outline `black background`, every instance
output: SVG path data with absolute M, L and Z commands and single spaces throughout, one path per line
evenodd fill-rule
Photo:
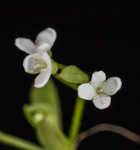
M 32 84 L 34 77 L 25 73 L 22 66 L 23 59 L 27 55 L 14 47 L 14 39 L 17 37 L 26 37 L 34 40 L 37 34 L 46 27 L 53 27 L 58 32 L 58 37 L 52 50 L 56 61 L 67 65 L 74 64 L 78 66 L 82 69 L 91 74 L 95 71 L 100 70 L 104 70 L 108 77 L 113 76 L 120 76 L 123 82 L 123 87 L 119 93 L 112 97 L 112 104 L 109 109 L 102 111 L 97 110 L 92 104 L 91 102 L 87 102 L 82 125 L 81 130 L 85 130 L 99 123 L 103 123 L 105 122 L 120 125 L 140 134 L 140 56 L 139 52 L 140 48 L 140 35 L 139 10 L 135 9 L 111 8 L 107 9 L 85 8 L 77 8 L 53 9 L 35 8 L 4 8 L 0 10 L 0 29 L 1 69 L 1 88 L 0 111 L 0 130 L 19 136 L 37 143 L 33 130 L 25 119 L 22 110 L 22 106 L 29 101 L 28 94 Z M 101 133 L 91 137 L 82 143 L 79 149 L 81 150 L 114 149 L 114 150 L 123 149 L 138 150 L 140 147 L 134 143 L 118 135 L 109 133 Z M 70 122 L 76 95 L 72 90 L 63 86 L 58 81 L 57 83 L 60 92 L 62 108 L 65 125 L 64 130 L 66 134 L 69 127 Z M 0 150 L 7 150 L 6 146 L 0 146 Z M 10 150 L 14 150 L 14 148 L 10 148 Z

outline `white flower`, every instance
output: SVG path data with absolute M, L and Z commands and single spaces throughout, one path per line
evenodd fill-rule
M 15 45 L 21 50 L 29 54 L 25 59 L 23 63 L 24 68 L 27 73 L 34 74 L 39 74 L 35 80 L 35 84 L 33 85 L 37 88 L 40 88 L 44 86 L 48 81 L 51 75 L 52 69 L 51 59 L 47 52 L 51 49 L 55 41 L 57 36 L 55 30 L 52 29 L 52 28 L 48 28 L 39 33 L 36 39 L 35 43 L 33 43 L 30 39 L 24 38 L 17 38 L 15 41 Z
M 102 71 L 97 72 L 93 73 L 92 78 L 90 83 L 86 83 L 79 86 L 78 89 L 78 94 L 80 98 L 87 100 L 92 100 L 96 108 L 101 109 L 101 110 L 109 107 L 111 103 L 111 96 L 117 93 L 120 89 L 122 85 L 121 79 L 117 77 L 112 77 L 107 80 L 106 81 L 106 76 L 104 72 Z

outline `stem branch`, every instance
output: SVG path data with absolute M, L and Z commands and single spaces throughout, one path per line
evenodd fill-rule
M 61 69 L 61 70 L 65 68 L 67 66 L 59 63 L 57 63 L 59 69 Z

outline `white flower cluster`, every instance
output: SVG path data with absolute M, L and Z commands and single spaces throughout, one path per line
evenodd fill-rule
M 15 42 L 15 45 L 21 50 L 29 54 L 25 59 L 23 63 L 24 68 L 27 73 L 34 74 L 39 74 L 35 80 L 35 84 L 33 85 L 37 88 L 40 88 L 44 86 L 48 81 L 50 77 L 52 72 L 52 68 L 51 59 L 49 55 L 48 56 L 48 51 L 51 50 L 52 47 L 56 39 L 57 35 L 54 29 L 50 28 L 48 28 L 39 33 L 34 44 L 30 39 L 24 38 L 17 38 Z
M 26 72 L 32 74 L 40 74 L 36 77 L 34 86 L 37 88 L 40 88 L 44 86 L 48 81 L 50 77 L 52 72 L 52 68 L 51 59 L 49 55 L 48 56 L 48 52 L 52 47 L 57 37 L 56 31 L 52 28 L 48 28 L 39 33 L 34 44 L 30 39 L 24 38 L 17 38 L 15 42 L 15 45 L 21 50 L 29 54 L 24 60 L 23 65 Z M 120 88 L 121 88 L 122 84 L 121 79 L 117 77 L 112 77 L 107 80 L 106 81 L 106 76 L 104 72 L 100 71 L 98 72 L 93 73 L 92 77 L 91 82 L 83 84 L 78 87 L 78 96 L 83 99 L 88 100 L 92 100 L 95 106 L 99 109 L 104 109 L 109 107 L 111 103 L 111 96 L 117 93 Z

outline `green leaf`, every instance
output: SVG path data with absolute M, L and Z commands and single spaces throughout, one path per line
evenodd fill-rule
M 45 87 L 38 89 L 33 87 L 31 91 L 30 99 L 31 101 L 31 105 L 35 106 L 34 107 L 34 110 L 37 110 L 39 113 L 39 109 L 42 113 L 42 105 L 44 109 L 46 109 L 47 114 L 49 114 L 51 110 L 51 115 L 53 111 L 53 116 L 56 120 L 58 126 L 61 127 L 61 110 L 59 100 L 59 98 L 56 87 L 52 79 L 50 79 L 48 83 L 47 83 Z
M 59 75 L 62 79 L 68 82 L 76 84 L 80 84 L 85 83 L 89 81 L 89 78 L 87 74 L 82 71 L 82 70 L 75 66 L 71 65 L 72 66 L 65 67 Z
M 30 96 L 31 103 L 29 105 L 25 105 L 24 108 L 24 112 L 28 120 L 35 130 L 40 143 L 42 145 L 48 150 L 68 150 L 67 147 L 69 145 L 69 140 L 66 138 L 61 129 L 61 114 L 59 101 L 59 97 L 54 83 L 53 80 L 50 79 L 46 86 L 43 88 L 38 89 L 34 88 L 32 88 Z
M 40 140 L 41 145 L 42 145 L 48 150 L 68 150 L 68 148 L 69 144 L 70 146 L 69 141 L 58 127 L 52 122 L 51 118 L 47 117 L 47 118 L 41 121 L 38 125 L 36 131 L 39 142 Z

